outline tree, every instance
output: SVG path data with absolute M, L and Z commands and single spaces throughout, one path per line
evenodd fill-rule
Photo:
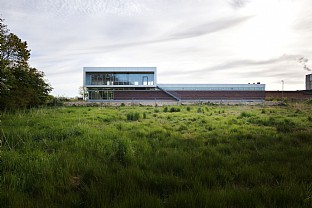
M 85 101 L 88 97 L 88 92 L 87 87 L 81 86 L 79 88 L 79 95 L 81 95 Z
M 3 23 L 3 19 L 0 18 L 0 110 L 7 108 L 12 109 L 16 108 L 37 106 L 45 103 L 48 98 L 49 93 L 52 89 L 50 85 L 44 80 L 44 73 L 36 69 L 29 66 L 30 51 L 25 40 L 24 43 L 19 37 L 14 34 L 9 32 L 6 25 Z

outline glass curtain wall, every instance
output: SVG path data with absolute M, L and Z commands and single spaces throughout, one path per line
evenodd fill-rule
M 86 76 L 86 84 L 89 85 L 154 85 L 154 73 L 148 73 L 150 72 L 142 73 L 106 73 L 100 72 L 102 73 L 87 73 Z
M 88 92 L 89 96 L 89 100 L 113 100 L 114 98 L 114 92 L 109 90 L 89 90 Z

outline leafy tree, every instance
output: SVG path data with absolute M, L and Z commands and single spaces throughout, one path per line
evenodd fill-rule
M 14 34 L 9 32 L 6 25 L 3 23 L 3 19 L 0 18 L 0 109 L 2 110 L 6 108 L 12 109 L 16 108 L 37 106 L 45 103 L 48 98 L 49 93 L 52 89 L 50 85 L 44 80 L 44 73 L 36 69 L 29 66 L 30 50 L 28 49 L 27 42 L 23 42 L 19 37 Z
M 87 87 L 81 86 L 79 88 L 79 95 L 81 95 L 85 101 L 88 97 L 88 92 Z

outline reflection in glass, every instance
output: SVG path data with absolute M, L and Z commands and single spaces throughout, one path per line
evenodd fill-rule
M 130 73 L 108 73 L 101 72 L 97 73 L 87 73 L 86 76 L 86 84 L 89 85 L 154 85 L 154 73 L 148 72 Z

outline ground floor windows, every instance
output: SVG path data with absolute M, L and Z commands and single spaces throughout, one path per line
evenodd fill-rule
M 114 92 L 110 90 L 90 90 L 88 91 L 89 99 L 90 100 L 113 100 L 114 98 Z
M 116 88 L 87 88 L 88 96 L 88 100 L 95 100 L 93 101 L 100 100 L 114 100 L 116 96 L 117 98 L 118 96 L 118 92 L 120 91 L 125 92 L 130 91 L 128 92 L 135 91 L 153 91 L 158 90 L 154 87 L 120 87 Z

